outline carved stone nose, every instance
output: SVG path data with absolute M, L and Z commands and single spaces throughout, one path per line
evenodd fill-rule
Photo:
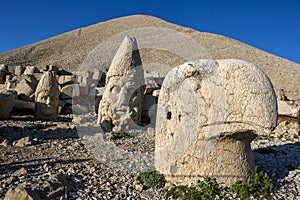
M 128 97 L 129 95 L 127 93 L 127 91 L 123 88 L 122 88 L 118 96 L 118 98 L 117 102 L 116 102 L 118 106 L 126 105 L 126 103 L 128 107 L 129 105 L 128 106 L 129 102 Z

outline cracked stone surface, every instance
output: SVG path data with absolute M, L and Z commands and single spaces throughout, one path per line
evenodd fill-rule
M 238 180 L 246 177 L 249 170 L 254 169 L 254 162 L 250 142 L 258 135 L 265 135 L 269 133 L 276 127 L 277 119 L 277 107 L 275 93 L 271 83 L 265 73 L 252 64 L 239 60 L 200 60 L 186 63 L 173 69 L 166 77 L 161 89 L 158 104 L 156 127 L 155 154 L 155 167 L 164 174 L 169 182 L 176 184 L 191 184 L 206 176 L 216 177 L 219 183 L 229 185 Z
M 145 80 L 144 79 L 144 73 L 136 39 L 134 37 L 126 36 L 119 48 L 110 66 L 106 76 L 106 81 L 105 88 L 102 99 L 99 106 L 98 122 L 102 127 L 104 131 L 111 131 L 114 127 L 114 131 L 127 130 L 131 129 L 140 124 Z
M 47 71 L 49 72 L 45 72 L 38 84 L 35 93 L 35 100 L 36 106 L 35 111 L 35 115 L 37 119 L 56 119 L 58 116 L 58 107 L 59 95 L 60 93 L 57 81 L 55 77 L 52 73 L 53 72 Z

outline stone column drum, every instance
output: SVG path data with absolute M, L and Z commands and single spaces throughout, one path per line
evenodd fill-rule
M 193 184 L 205 177 L 215 177 L 220 184 L 230 185 L 237 180 L 247 177 L 249 170 L 254 170 L 254 162 L 250 142 L 258 135 L 266 135 L 277 126 L 277 106 L 275 94 L 272 84 L 264 72 L 252 64 L 239 60 L 229 60 L 201 60 L 189 62 L 175 68 L 169 72 L 165 79 L 159 96 L 156 125 L 155 154 L 155 167 L 166 176 L 167 181 L 179 185 Z

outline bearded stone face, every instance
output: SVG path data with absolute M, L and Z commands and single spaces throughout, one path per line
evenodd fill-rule
M 144 73 L 135 37 L 126 36 L 113 59 L 106 76 L 106 84 L 102 99 L 99 106 L 98 122 L 106 132 L 112 131 L 125 130 L 131 129 L 138 125 L 139 125 L 141 116 L 143 97 L 145 80 L 144 79 Z
M 143 97 L 143 94 L 140 88 L 141 86 L 133 79 L 124 75 L 123 77 L 111 77 L 108 82 L 102 99 L 100 104 L 99 115 L 101 117 L 100 122 L 104 129 L 108 130 L 114 127 L 124 128 L 129 127 L 135 124 L 138 125 L 140 119 L 140 115 L 141 101 Z

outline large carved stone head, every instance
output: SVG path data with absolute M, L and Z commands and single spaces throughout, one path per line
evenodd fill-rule
M 275 94 L 271 83 L 266 74 L 252 64 L 239 60 L 199 60 L 186 63 L 170 71 L 166 77 L 161 89 L 158 104 L 156 127 L 155 156 L 155 162 L 156 168 L 166 175 L 167 180 L 179 184 L 191 184 L 205 176 L 216 177 L 219 182 L 229 185 L 239 178 L 245 178 L 249 170 L 253 169 L 254 165 L 250 143 L 257 135 L 265 135 L 275 128 L 277 121 L 277 106 Z
M 98 121 L 105 131 L 111 131 L 112 128 L 119 129 L 129 129 L 139 124 L 141 116 L 141 110 L 143 98 L 144 86 L 144 74 L 139 52 L 137 46 L 136 38 L 127 36 L 123 41 L 116 54 L 110 66 L 106 76 L 106 81 L 105 90 L 99 106 Z
M 54 119 L 58 117 L 58 110 L 59 92 L 60 94 L 59 89 L 57 81 L 55 77 L 52 73 L 48 71 L 43 75 L 38 84 L 37 87 L 35 94 L 35 98 L 36 106 L 35 114 L 36 118 L 41 119 Z

